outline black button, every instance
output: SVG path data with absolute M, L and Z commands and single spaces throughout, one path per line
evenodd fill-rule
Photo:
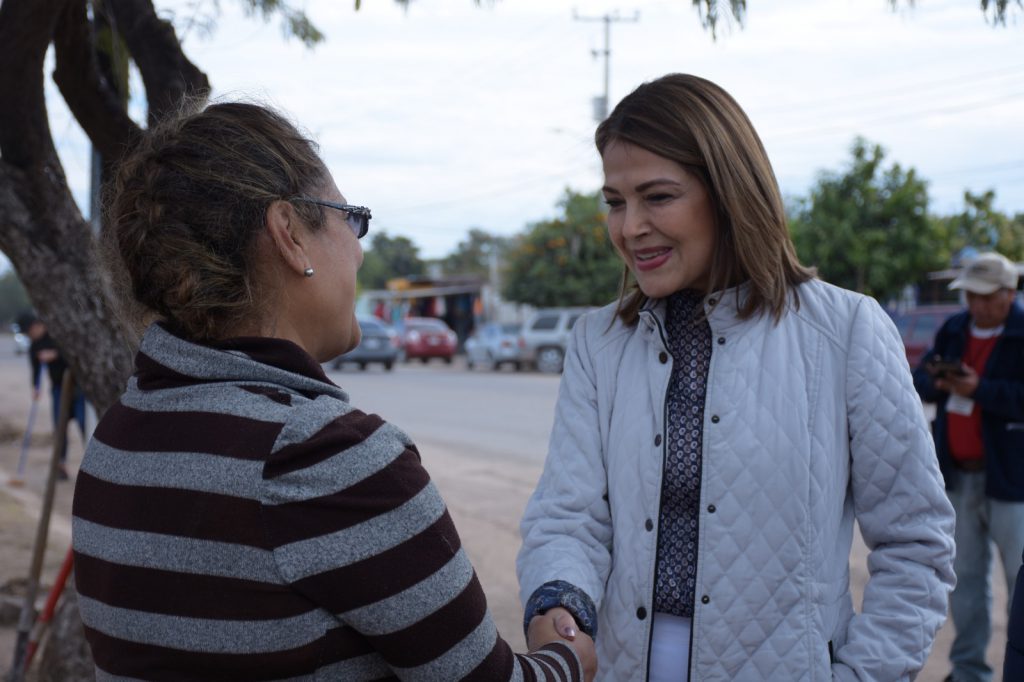
M 714 298 L 710 298 L 708 301 L 709 305 L 713 306 L 717 304 L 717 299 Z
M 652 531 L 654 527 L 653 521 L 651 519 L 647 519 L 645 523 L 645 527 L 647 531 Z
M 604 493 L 602 496 L 602 499 L 607 502 L 609 499 L 608 493 Z
M 662 364 L 666 364 L 668 361 L 668 354 L 663 351 L 659 353 L 659 360 Z
M 711 418 L 711 422 L 715 424 L 719 423 L 720 419 L 718 415 L 713 415 Z
M 656 446 L 660 446 L 662 441 L 662 436 L 659 434 L 657 434 L 654 439 L 654 443 Z
M 701 597 L 701 601 L 703 604 L 707 604 L 711 601 L 710 600 L 709 596 L 705 595 Z
M 719 337 L 717 341 L 719 345 L 723 345 L 727 342 L 726 341 L 725 337 Z
M 708 504 L 707 511 L 710 513 L 715 513 L 716 511 L 716 507 L 714 504 L 710 504 L 709 506 Z
M 644 620 L 646 617 L 647 613 L 645 608 L 643 607 L 639 607 L 636 612 L 637 618 L 640 620 Z

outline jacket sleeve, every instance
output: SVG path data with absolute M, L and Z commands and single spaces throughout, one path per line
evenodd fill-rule
M 914 391 L 896 328 L 873 299 L 864 298 L 860 302 L 851 322 L 846 373 L 846 395 L 850 442 L 852 499 L 859 528 L 870 552 L 867 561 L 870 576 L 864 591 L 862 612 L 851 619 L 846 642 L 835 652 L 834 676 L 841 680 L 909 680 L 922 668 L 935 636 L 945 618 L 948 594 L 956 581 L 952 570 L 954 513 L 943 489 L 933 445 L 918 397 Z
M 30 372 L 30 381 L 33 388 L 38 391 L 41 387 L 42 372 L 43 366 L 38 357 L 38 350 L 37 345 L 34 341 L 30 346 L 29 350 Z
M 581 318 L 575 326 L 567 349 L 547 458 L 540 481 L 527 506 L 521 525 L 523 543 L 516 561 L 521 600 L 525 606 L 536 591 L 544 585 L 558 581 L 574 586 L 587 595 L 596 609 L 600 609 L 604 587 L 611 565 L 612 524 L 607 495 L 608 491 L 597 395 L 597 380 L 594 362 L 587 343 L 587 327 L 600 321 L 591 314 Z
M 1003 679 L 1008 681 L 1024 679 L 1024 570 L 1020 570 L 1017 575 L 1010 612 L 1007 631 L 1008 639 L 1005 653 L 1003 673 Z
M 925 365 L 931 357 L 937 354 L 941 355 L 940 347 L 936 344 L 930 348 L 923 356 L 918 366 L 913 371 L 913 384 L 922 401 L 932 403 L 936 403 L 946 398 L 949 394 L 939 390 L 935 387 L 933 379 L 930 373 L 925 369 Z
M 1024 377 L 993 378 L 982 376 L 973 397 L 983 411 L 1000 416 L 1005 419 L 1017 421 L 1024 421 Z
M 263 515 L 266 532 L 282 576 L 294 590 L 334 617 L 338 629 L 352 628 L 368 648 L 381 656 L 394 675 L 404 680 L 507 680 L 524 678 L 582 680 L 582 668 L 572 647 L 555 642 L 529 655 L 516 655 L 498 633 L 476 575 L 442 499 L 423 467 L 416 449 L 404 433 L 376 417 L 352 409 L 327 422 L 316 409 L 289 422 L 282 433 L 297 429 L 303 437 L 279 449 L 266 467 Z

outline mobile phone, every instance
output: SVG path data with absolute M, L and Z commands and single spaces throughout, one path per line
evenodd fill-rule
M 936 356 L 927 363 L 927 369 L 931 375 L 941 378 L 948 376 L 963 376 L 967 373 L 959 361 L 944 360 L 940 357 Z

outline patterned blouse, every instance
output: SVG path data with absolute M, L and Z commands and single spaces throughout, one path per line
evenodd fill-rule
M 712 350 L 711 330 L 703 314 L 703 294 L 692 290 L 682 290 L 667 299 L 666 330 L 667 343 L 674 360 L 667 398 L 666 445 L 661 498 L 656 569 L 654 609 L 659 612 L 685 617 L 693 617 L 698 540 L 701 479 L 703 417 L 708 374 Z

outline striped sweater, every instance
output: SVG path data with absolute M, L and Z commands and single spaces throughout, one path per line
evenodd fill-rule
M 102 419 L 87 450 L 76 485 L 73 509 L 73 543 L 81 614 L 100 679 L 189 680 L 582 680 L 578 658 L 569 646 L 556 642 L 530 655 L 515 655 L 497 633 L 482 591 L 445 506 L 407 435 L 378 417 L 352 408 L 345 393 L 327 379 L 319 365 L 296 345 L 276 339 L 237 339 L 212 347 L 192 344 L 153 324 L 146 332 L 127 391 Z

